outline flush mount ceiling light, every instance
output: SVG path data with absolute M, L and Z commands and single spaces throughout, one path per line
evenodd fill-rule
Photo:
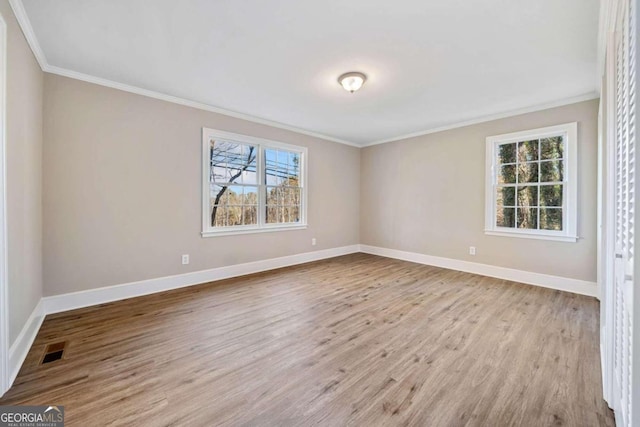
M 358 90 L 362 87 L 366 80 L 366 75 L 360 72 L 349 72 L 341 75 L 338 79 L 338 81 L 343 88 L 348 91 L 352 93 Z

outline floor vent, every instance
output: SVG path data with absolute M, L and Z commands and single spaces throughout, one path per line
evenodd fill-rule
M 66 342 L 60 342 L 47 345 L 44 355 L 42 359 L 41 364 L 45 364 L 53 362 L 62 358 L 66 346 Z

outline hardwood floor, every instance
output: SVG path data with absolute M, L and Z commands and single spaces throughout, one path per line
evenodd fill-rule
M 264 273 L 117 302 L 47 317 L 12 389 L 0 400 L 0 404 L 64 404 L 67 426 L 127 425 L 144 426 L 279 426 L 340 425 L 483 426 L 614 426 L 613 415 L 602 399 L 598 339 L 598 301 L 592 298 L 465 273 L 362 254 L 355 254 Z M 64 359 L 39 366 L 46 344 L 67 341 Z

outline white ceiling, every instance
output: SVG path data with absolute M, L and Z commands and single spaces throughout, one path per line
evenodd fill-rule
M 456 123 L 591 94 L 596 90 L 596 53 L 599 0 L 319 0 L 185 0 L 22 0 L 35 37 L 49 65 L 253 116 L 361 145 L 390 139 Z M 360 91 L 350 95 L 337 84 L 337 76 L 348 71 L 361 71 L 368 75 L 368 81 Z

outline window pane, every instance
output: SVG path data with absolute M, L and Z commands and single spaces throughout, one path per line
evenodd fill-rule
M 245 184 L 256 185 L 258 184 L 258 180 L 256 166 L 251 164 L 249 169 L 248 167 L 247 170 L 243 171 L 239 180 L 237 181 Z
M 242 205 L 244 196 L 243 195 L 243 186 L 229 186 L 227 190 L 227 201 L 228 205 Z
M 277 150 L 277 165 L 279 170 L 280 170 L 286 175 L 288 167 L 289 158 L 289 153 L 286 151 Z
M 540 206 L 562 206 L 563 202 L 563 185 L 544 185 L 540 187 Z
M 251 183 L 257 183 L 255 174 L 257 163 L 257 147 L 251 145 L 232 142 L 221 140 L 213 140 L 210 145 L 210 161 L 212 173 L 211 179 L 216 182 L 237 183 L 242 183 L 245 178 Z
M 300 196 L 301 192 L 300 185 L 300 153 L 286 150 L 281 150 L 265 149 L 265 181 L 267 185 L 266 190 L 266 223 L 272 224 L 277 223 L 284 223 L 299 222 L 299 215 L 301 200 Z
M 560 231 L 563 229 L 562 226 L 562 209 L 556 208 L 542 208 L 540 212 L 540 228 L 546 230 L 555 230 Z
M 532 140 L 528 141 L 518 142 L 518 162 L 526 162 L 538 160 L 538 140 Z
M 212 209 L 212 226 L 217 227 L 226 226 L 228 222 L 228 213 L 226 205 L 214 205 Z
M 279 186 L 281 187 L 267 187 L 267 195 L 266 218 L 266 223 L 282 223 L 299 222 L 300 209 L 301 205 L 301 188 L 295 187 Z
M 243 170 L 242 171 L 241 179 L 242 183 L 247 184 L 258 184 L 257 173 L 257 155 L 258 151 L 257 147 L 243 145 L 243 156 L 244 162 L 242 165 Z
M 226 170 L 227 158 L 226 151 L 220 147 L 220 143 L 216 143 L 216 140 L 211 140 L 209 144 L 209 151 L 211 170 L 210 182 L 227 182 L 225 181 L 227 174 Z
M 498 206 L 515 206 L 515 187 L 497 187 L 497 196 L 496 198 Z
M 283 188 L 283 204 L 288 205 L 300 205 L 301 200 L 300 195 L 300 188 L 294 187 Z
M 534 207 L 538 206 L 538 186 L 524 186 L 522 187 L 518 187 L 517 201 L 518 207 Z
M 516 143 L 512 143 L 510 144 L 503 144 L 499 146 L 498 153 L 498 163 L 504 164 L 507 163 L 516 163 Z
M 220 199 L 225 196 L 226 192 L 226 188 L 227 187 L 216 184 L 211 183 L 213 184 L 210 184 L 210 197 L 213 205 L 215 203 L 220 203 L 218 202 L 213 201 L 217 199 L 216 198 Z M 225 189 L 225 191 L 224 192 L 221 190 Z
M 508 165 L 500 167 L 498 178 L 498 184 L 512 183 L 516 183 L 516 165 Z
M 214 165 L 212 165 L 211 172 L 210 182 L 227 182 L 227 175 L 226 162 L 219 162 Z
M 540 182 L 556 182 L 563 181 L 563 161 L 545 161 L 540 163 Z
M 277 185 L 281 184 L 280 171 L 278 170 L 277 155 L 277 150 L 267 149 L 264 150 L 265 160 L 265 183 L 268 185 Z
M 524 229 L 538 229 L 537 220 L 538 208 L 518 208 L 517 217 L 517 228 Z
M 541 160 L 552 159 L 559 159 L 563 158 L 563 148 L 564 150 L 563 137 L 561 136 L 556 136 L 558 137 L 544 138 L 540 140 L 541 148 Z
M 276 186 L 299 186 L 300 162 L 300 153 L 281 150 L 265 149 L 265 181 L 267 185 Z
M 288 163 L 290 177 L 298 179 L 299 181 L 300 161 L 300 154 L 295 152 L 289 152 L 289 165 Z
M 282 212 L 282 207 L 278 206 L 267 206 L 266 209 L 266 221 L 268 224 L 272 224 L 281 222 L 280 219 Z
M 538 169 L 539 163 L 523 163 L 518 165 L 518 182 L 523 183 L 529 183 L 538 182 Z
M 283 213 L 281 218 L 282 222 L 287 223 L 294 223 L 299 222 L 298 209 L 297 207 L 288 206 L 282 208 Z
M 300 222 L 300 208 L 297 206 L 293 206 L 289 208 L 292 221 L 290 222 Z
M 257 218 L 258 206 L 256 205 L 246 205 L 244 206 L 243 207 L 243 224 L 246 225 L 253 225 L 257 224 Z
M 210 192 L 211 220 L 210 222 L 212 226 L 221 226 L 223 221 L 226 221 L 226 217 L 224 218 L 220 217 L 226 215 L 226 211 L 221 213 L 220 214 L 220 210 L 224 210 L 227 203 L 227 187 L 213 184 L 210 184 Z
M 258 204 L 258 187 L 256 186 L 245 186 L 244 189 L 244 197 L 242 203 L 245 205 L 251 205 Z
M 269 224 L 273 223 L 277 223 L 278 215 L 278 207 L 275 205 L 267 205 L 266 208 L 266 217 L 265 221 Z
M 294 199 L 294 195 L 292 191 L 290 191 L 295 189 L 291 187 L 282 187 L 281 190 L 282 200 L 281 204 L 284 205 L 289 205 L 293 204 Z
M 278 201 L 277 200 L 278 190 L 277 192 L 277 187 L 266 187 L 266 204 L 269 205 L 277 205 Z
M 280 206 L 284 205 L 286 203 L 285 198 L 286 193 L 285 191 L 285 187 L 280 186 L 282 187 L 277 187 L 275 188 L 277 197 L 277 204 Z
M 211 208 L 210 212 L 211 216 L 211 225 L 214 227 L 243 225 L 253 225 L 257 224 L 258 186 L 244 186 L 236 185 L 227 187 L 217 185 L 212 187 Z
M 515 228 L 515 208 L 498 208 L 496 214 L 496 226 L 501 227 L 506 227 Z
M 237 145 L 232 152 L 228 152 L 227 165 L 229 177 L 229 182 L 240 182 L 239 179 L 243 172 L 247 170 L 255 161 L 255 147 L 247 147 L 243 145 Z
M 231 226 L 242 225 L 242 206 L 234 205 L 230 205 L 228 208 L 228 225 Z

